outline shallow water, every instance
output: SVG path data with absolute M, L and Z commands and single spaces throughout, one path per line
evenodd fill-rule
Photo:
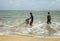
M 29 35 L 42 36 L 60 36 L 60 13 L 59 15 L 60 11 L 49 11 L 51 12 L 52 20 L 52 24 L 47 26 L 46 22 L 46 18 L 47 14 L 48 11 L 32 11 L 33 15 L 34 17 L 34 22 L 32 27 L 28 26 L 27 25 L 26 27 L 24 22 L 26 21 L 24 20 L 30 17 L 29 13 L 32 12 L 30 11 L 0 11 L 0 35 Z M 22 26 L 17 26 L 20 25 Z M 22 24 L 23 22 L 24 24 Z M 47 28 L 48 28 L 48 29 L 47 30 Z M 50 29 L 51 29 L 51 30 L 50 31 Z M 53 33 L 52 34 L 52 32 L 53 32 Z

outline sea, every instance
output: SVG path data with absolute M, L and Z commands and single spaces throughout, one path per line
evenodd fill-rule
M 29 36 L 27 35 L 34 36 L 51 36 L 56 37 L 54 36 L 59 37 L 60 37 L 60 11 L 55 11 L 57 10 L 51 11 L 53 10 L 47 11 L 43 11 L 29 10 L 0 10 L 0 35 L 24 35 Z M 29 26 L 25 26 L 25 20 L 28 18 L 30 18 L 30 12 L 32 12 L 34 18 L 33 25 L 32 27 L 28 25 Z M 49 11 L 51 15 L 51 24 L 47 24 L 47 17 Z

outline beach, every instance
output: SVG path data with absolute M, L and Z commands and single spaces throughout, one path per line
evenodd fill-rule
M 60 41 L 60 0 L 0 0 L 0 41 Z
M 60 41 L 60 38 L 39 38 L 35 37 L 23 36 L 16 36 L 12 35 L 14 36 L 3 35 L 1 36 L 0 37 L 0 41 Z

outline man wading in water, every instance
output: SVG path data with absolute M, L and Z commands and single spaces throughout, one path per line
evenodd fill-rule
M 31 27 L 33 23 L 33 16 L 31 12 L 30 13 L 30 18 L 26 19 L 26 24 L 29 24 Z M 29 22 L 29 20 L 30 20 L 30 21 Z
M 33 22 L 33 16 L 31 12 L 30 13 L 30 26 L 32 26 Z
M 51 16 L 49 11 L 48 13 L 47 20 L 47 24 L 51 24 Z

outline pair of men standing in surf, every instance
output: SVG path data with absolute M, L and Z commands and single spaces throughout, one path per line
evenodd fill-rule
M 34 20 L 32 13 L 30 11 L 30 18 L 26 19 L 26 24 L 29 24 L 31 27 L 33 23 L 33 18 Z M 51 17 L 50 12 L 48 12 L 47 19 L 47 24 L 51 24 Z M 29 21 L 30 19 L 30 23 Z

